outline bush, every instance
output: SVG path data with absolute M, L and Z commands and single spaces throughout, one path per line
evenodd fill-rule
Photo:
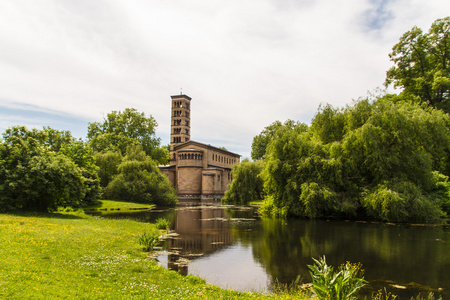
M 177 200 L 176 193 L 167 177 L 160 172 L 155 162 L 138 147 L 133 150 L 129 149 L 126 156 L 118 168 L 118 173 L 104 190 L 104 196 L 109 199 L 154 204 L 162 206 L 172 206 L 176 204 Z
M 304 205 L 305 209 L 305 215 L 311 218 L 321 217 L 328 213 L 335 211 L 337 206 L 337 194 L 325 187 L 321 186 L 314 182 L 311 183 L 303 183 L 301 186 L 301 190 L 302 192 L 299 201 Z
M 158 218 L 156 221 L 155 225 L 157 229 L 162 230 L 168 230 L 170 226 L 170 221 L 164 218 Z
M 159 243 L 159 235 L 157 234 L 149 234 L 145 233 L 140 236 L 138 241 L 140 245 L 144 246 L 144 251 L 148 252 L 153 251 L 154 247 L 156 247 Z
M 44 212 L 55 209 L 59 206 L 68 206 L 80 204 L 85 195 L 86 191 L 83 180 L 82 171 L 72 160 L 61 154 L 50 151 L 47 147 L 42 146 L 34 139 L 30 137 L 19 137 L 15 136 L 7 138 L 6 143 L 0 144 L 0 209 L 4 211 L 22 210 L 31 211 L 40 211 Z
M 348 262 L 340 267 L 338 273 L 334 272 L 333 267 L 327 265 L 325 256 L 317 260 L 313 258 L 315 265 L 308 265 L 311 271 L 310 273 L 312 278 L 312 289 L 313 291 L 319 299 L 330 300 L 338 300 L 357 299 L 356 295 L 361 288 L 367 283 L 362 276 L 361 265 Z
M 228 190 L 225 194 L 222 200 L 225 203 L 229 203 L 245 205 L 252 201 L 262 200 L 263 191 L 263 181 L 260 175 L 263 168 L 263 161 L 261 160 L 254 162 L 250 162 L 247 158 L 240 163 L 233 166 L 231 174 L 232 172 L 233 181 Z
M 408 181 L 398 182 L 393 181 L 378 185 L 374 190 L 362 199 L 362 204 L 369 216 L 373 218 L 385 221 L 406 222 L 406 221 L 425 222 L 435 222 L 440 216 L 442 212 L 439 208 L 439 202 L 433 201 L 428 197 L 422 193 L 420 189 L 414 184 Z

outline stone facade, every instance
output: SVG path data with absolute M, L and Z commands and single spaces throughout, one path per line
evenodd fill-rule
M 232 165 L 240 162 L 240 155 L 225 150 L 201 143 L 190 140 L 190 106 L 191 98 L 186 95 L 172 96 L 170 158 L 170 165 L 166 166 L 160 166 L 161 172 L 167 175 L 172 184 L 176 188 L 179 199 L 198 199 L 202 200 L 211 199 L 217 200 L 222 198 L 232 180 L 231 173 Z

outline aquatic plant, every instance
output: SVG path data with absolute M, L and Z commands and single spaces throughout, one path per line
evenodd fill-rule
M 377 294 L 374 295 L 373 294 L 371 299 L 374 300 L 393 300 L 397 299 L 397 295 L 392 294 L 392 293 L 387 291 L 385 287 L 384 289 L 382 289 L 378 290 Z
M 300 275 L 290 283 L 282 283 L 277 279 L 272 283 L 271 288 L 272 292 L 276 294 L 299 294 L 305 291 L 309 286 L 308 284 L 302 284 L 303 281 Z
M 327 265 L 325 256 L 317 260 L 313 258 L 315 265 L 308 265 L 311 271 L 310 273 L 312 278 L 312 290 L 319 299 L 335 300 L 348 299 L 356 299 L 356 295 L 361 288 L 367 283 L 362 276 L 361 263 L 353 264 L 349 262 L 340 266 L 338 272 L 334 272 L 333 267 Z
M 170 226 L 170 221 L 164 218 L 158 218 L 156 221 L 155 225 L 157 229 L 162 230 L 168 230 Z
M 153 251 L 154 247 L 158 245 L 159 243 L 159 235 L 157 234 L 151 234 L 145 233 L 140 236 L 138 241 L 140 245 L 144 246 L 144 251 L 151 252 L 149 251 Z
M 429 293 L 427 295 L 423 296 L 419 293 L 420 294 L 415 297 L 412 297 L 411 300 L 433 300 L 438 299 L 436 300 L 442 300 L 442 298 L 440 295 L 437 299 L 432 291 Z

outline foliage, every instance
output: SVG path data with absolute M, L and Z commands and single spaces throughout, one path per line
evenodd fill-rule
M 294 280 L 290 283 L 287 284 L 279 282 L 277 278 L 274 283 L 271 284 L 271 291 L 276 294 L 282 294 L 280 293 L 289 294 L 297 294 L 303 292 L 302 285 L 302 280 L 301 276 L 297 276 L 295 280 Z
M 143 151 L 141 146 L 130 146 L 127 150 L 127 154 L 118 167 L 118 173 L 108 185 L 104 191 L 105 198 L 116 200 L 154 204 L 164 206 L 173 206 L 177 201 L 176 194 L 167 177 L 161 173 L 155 162 Z
M 314 265 L 308 265 L 311 271 L 310 273 L 312 278 L 312 289 L 313 291 L 319 299 L 329 300 L 348 299 L 356 299 L 356 296 L 359 290 L 367 283 L 362 276 L 361 265 L 348 262 L 340 267 L 338 272 L 334 272 L 333 267 L 326 264 L 325 256 L 324 256 L 318 260 L 314 259 Z
M 442 300 L 442 298 L 440 295 L 439 298 L 436 298 L 433 292 L 431 292 L 427 294 L 428 295 L 423 296 L 420 294 L 415 297 L 412 297 L 411 300 L 436 300 L 434 299 Z
M 264 130 L 258 135 L 253 138 L 252 145 L 251 158 L 254 160 L 265 159 L 266 149 L 269 143 L 272 139 L 278 129 L 283 128 L 293 129 L 295 127 L 301 124 L 291 120 L 287 120 L 284 124 L 279 121 L 275 121 L 270 125 L 264 128 Z M 307 125 L 302 125 L 305 126 Z
M 300 216 L 314 218 L 329 215 L 335 215 L 367 217 L 381 220 L 402 222 L 407 221 L 434 222 L 444 213 L 448 212 L 450 186 L 447 177 L 450 172 L 450 117 L 441 111 L 415 103 L 402 101 L 392 102 L 392 97 L 388 95 L 372 102 L 367 99 L 362 99 L 342 109 L 335 109 L 328 105 L 320 107 L 309 128 L 301 127 L 281 128 L 276 131 L 269 143 L 266 152 L 265 165 L 261 175 L 264 181 L 264 190 L 267 196 L 261 211 L 270 214 L 284 216 Z
M 98 199 L 99 189 L 95 165 L 89 159 L 88 151 L 79 143 L 65 135 L 63 140 L 52 139 L 51 143 L 46 141 L 47 132 L 56 132 L 47 128 L 41 131 L 35 130 L 30 131 L 21 125 L 5 130 L 0 148 L 0 206 L 3 211 L 20 210 L 28 210 L 45 211 L 55 209 L 59 206 L 65 206 L 78 205 L 86 203 L 93 203 Z M 81 154 L 82 158 L 78 159 L 75 154 Z
M 170 226 L 170 221 L 164 218 L 158 218 L 156 221 L 155 225 L 157 229 L 164 230 L 168 230 Z
M 391 292 L 387 292 L 386 288 L 382 289 L 384 290 L 378 290 L 377 294 L 373 295 L 372 295 L 371 299 L 374 300 L 393 300 L 397 299 L 397 295 L 392 294 Z
M 96 203 L 101 196 L 100 180 L 99 175 L 99 169 L 96 164 L 94 157 L 92 154 L 92 150 L 89 145 L 82 141 L 77 141 L 73 141 L 63 145 L 60 149 L 60 153 L 71 159 L 77 166 L 81 168 L 83 183 L 85 190 L 85 195 L 83 199 L 83 205 L 90 205 Z
M 394 84 L 394 86 L 403 88 L 402 94 L 407 97 L 418 97 L 419 100 L 435 107 L 440 108 L 447 112 L 450 112 L 450 53 L 449 49 L 450 41 L 450 17 L 435 20 L 426 34 L 419 27 L 414 27 L 403 35 L 398 42 L 393 48 L 390 57 L 395 65 L 387 72 L 386 85 Z
M 264 164 L 263 161 L 250 162 L 248 159 L 244 159 L 241 163 L 233 165 L 232 170 L 232 174 L 233 180 L 222 201 L 225 203 L 232 203 L 244 205 L 248 204 L 251 201 L 261 200 L 263 191 L 263 182 L 260 176 Z
M 157 126 L 157 122 L 152 116 L 146 117 L 144 113 L 139 113 L 135 108 L 126 108 L 123 112 L 119 111 L 113 111 L 109 113 L 102 123 L 96 122 L 89 124 L 87 137 L 94 150 L 100 152 L 105 152 L 110 150 L 115 151 L 119 151 L 125 155 L 128 146 L 133 145 L 141 145 L 146 154 L 159 163 L 164 164 L 168 163 L 168 150 L 164 147 L 160 147 L 160 138 L 155 137 L 155 130 Z
M 94 154 L 95 162 L 99 169 L 99 173 L 100 183 L 102 187 L 106 187 L 111 181 L 114 176 L 118 174 L 118 167 L 122 161 L 123 157 L 120 151 L 115 151 L 109 150 L 104 152 L 97 152 Z
M 144 251 L 148 252 L 153 251 L 154 247 L 156 247 L 159 243 L 159 234 L 155 233 L 151 234 L 145 233 L 141 235 L 138 240 L 139 244 L 143 246 L 144 247 Z

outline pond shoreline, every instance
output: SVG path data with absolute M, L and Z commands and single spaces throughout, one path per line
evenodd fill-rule
M 340 220 L 328 218 L 324 220 L 304 220 L 294 219 L 278 220 L 261 218 L 252 207 L 222 206 L 218 203 L 191 203 L 181 205 L 174 209 L 145 212 L 132 212 L 133 215 L 143 214 L 146 222 L 165 216 L 172 221 L 172 229 L 179 235 L 175 240 L 164 242 L 164 247 L 174 247 L 179 253 L 168 250 L 170 254 L 164 260 L 166 267 L 181 271 L 173 266 L 183 265 L 181 273 L 198 275 L 210 282 L 217 285 L 238 290 L 251 290 L 251 286 L 261 286 L 261 282 L 278 280 L 282 283 L 292 282 L 299 274 L 305 279 L 310 277 L 306 266 L 312 263 L 312 257 L 318 257 L 325 254 L 335 268 L 345 261 L 361 262 L 366 270 L 366 277 L 374 287 L 366 290 L 365 294 L 374 292 L 377 287 L 385 287 L 394 292 L 414 296 L 420 291 L 436 291 L 448 296 L 448 292 L 450 279 L 441 268 L 450 267 L 450 262 L 445 259 L 445 265 L 440 266 L 433 262 L 443 258 L 435 248 L 444 253 L 448 250 L 449 237 L 449 228 L 447 224 L 424 224 L 390 223 L 367 221 Z M 227 269 L 234 267 L 233 261 L 239 261 L 240 265 L 235 267 L 255 270 L 246 277 L 256 276 L 249 284 L 250 288 L 243 288 L 228 280 L 236 281 L 236 272 Z M 223 269 L 222 273 L 228 273 L 219 276 L 216 271 L 209 271 L 208 265 Z M 416 249 L 415 252 L 402 253 L 397 251 L 406 247 Z M 202 245 L 200 252 L 195 250 L 192 246 L 194 241 Z M 442 281 L 428 280 L 437 277 L 428 272 L 439 273 Z M 266 249 L 260 248 L 261 242 L 273 245 Z M 436 260 L 429 259 L 427 254 L 434 251 Z M 189 259 L 184 265 L 178 262 L 178 258 Z M 270 284 L 265 288 L 258 290 L 262 292 L 270 290 Z M 365 251 L 364 257 L 359 255 L 360 247 Z M 190 220 L 190 225 L 182 224 L 182 220 Z M 381 281 L 380 274 L 384 277 L 384 283 L 379 285 Z M 300 250 L 303 255 L 292 256 Z M 399 274 L 389 278 L 394 271 Z M 239 279 L 238 285 L 247 279 Z M 279 275 L 275 269 L 283 270 Z M 408 262 L 402 262 L 406 256 Z M 424 268 L 429 264 L 431 269 Z M 300 245 L 296 240 L 302 241 Z

